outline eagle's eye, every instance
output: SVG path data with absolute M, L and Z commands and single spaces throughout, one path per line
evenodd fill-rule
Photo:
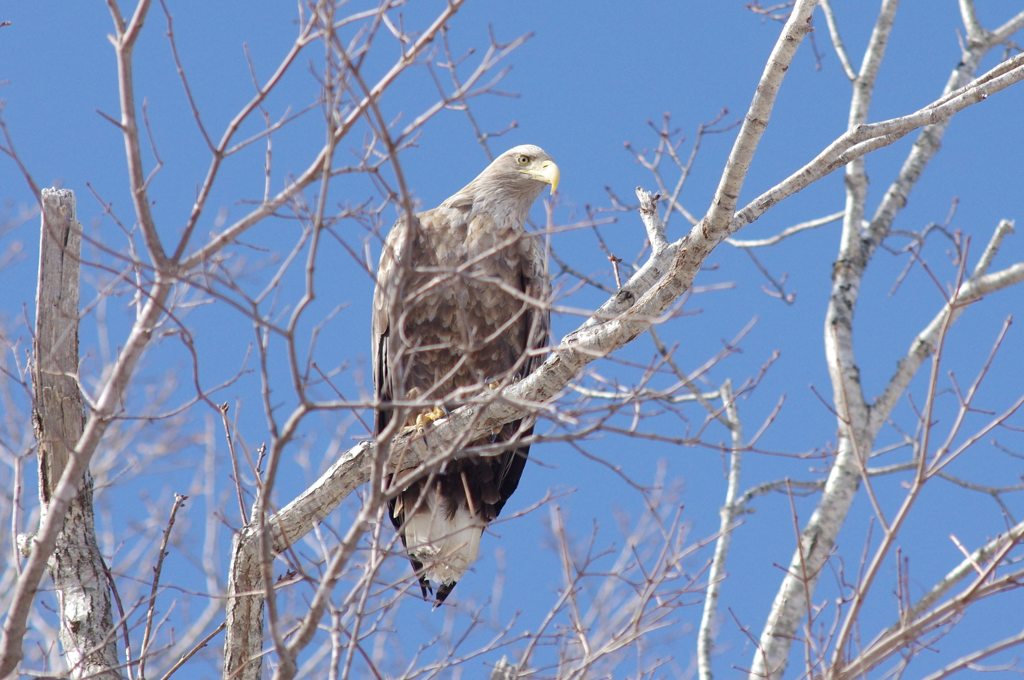
M 529 156 L 524 154 L 520 154 L 516 156 L 516 161 L 517 165 L 521 166 L 525 166 L 529 164 L 530 160 Z

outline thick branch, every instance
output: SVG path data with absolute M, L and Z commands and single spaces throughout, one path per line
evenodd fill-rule
M 968 82 L 952 94 L 945 94 L 930 104 L 908 115 L 874 123 L 857 125 L 839 137 L 801 168 L 753 200 L 736 213 L 729 227 L 730 234 L 751 223 L 776 204 L 847 164 L 876 150 L 893 144 L 912 132 L 924 128 L 898 178 L 890 188 L 882 205 L 871 223 L 873 232 L 879 234 L 887 233 L 897 209 L 902 207 L 913 183 L 936 151 L 949 119 L 963 109 L 986 100 L 989 96 L 1024 80 L 1024 55 L 1018 55 L 1001 63 L 985 74 Z M 903 196 L 903 202 L 891 203 L 897 195 Z M 872 242 L 872 247 L 879 240 L 877 236 Z
M 726 227 L 734 215 L 737 201 L 754 154 L 768 124 L 778 91 L 802 38 L 810 31 L 810 18 L 817 0 L 798 0 L 795 5 L 770 55 L 741 128 L 728 159 L 707 216 L 708 226 L 712 231 L 719 231 Z

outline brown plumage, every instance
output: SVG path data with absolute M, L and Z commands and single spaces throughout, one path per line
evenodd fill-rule
M 542 351 L 548 340 L 548 281 L 546 259 L 537 238 L 526 233 L 523 227 L 531 206 L 546 184 L 557 187 L 559 169 L 540 147 L 522 144 L 500 155 L 466 186 L 437 207 L 395 224 L 386 240 L 381 257 L 373 303 L 372 335 L 375 391 L 379 403 L 374 427 L 378 435 L 392 419 L 392 402 L 441 402 L 451 410 L 496 384 L 506 385 L 525 376 L 543 360 Z M 390 504 L 390 516 L 406 547 L 425 598 L 436 588 L 435 605 L 442 603 L 477 555 L 483 528 L 497 516 L 518 485 L 530 446 L 516 442 L 532 434 L 533 420 L 509 423 L 490 437 L 469 444 L 474 446 L 510 443 L 499 455 L 459 457 L 448 461 L 439 472 L 403 490 Z M 406 414 L 406 425 L 413 425 L 430 407 L 423 407 Z

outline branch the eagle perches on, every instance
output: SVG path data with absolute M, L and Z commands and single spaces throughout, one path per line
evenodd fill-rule
M 657 195 L 638 187 L 639 211 L 654 247 L 647 263 L 583 325 L 556 345 L 542 366 L 521 381 L 493 394 L 486 403 L 464 405 L 425 429 L 405 429 L 384 443 L 388 460 L 401 462 L 393 471 L 397 475 L 415 474 L 401 483 L 411 482 L 443 463 L 428 441 L 472 441 L 514 420 L 539 412 L 580 374 L 584 366 L 629 342 L 657 321 L 690 283 L 697 269 L 688 276 L 670 277 L 685 238 L 670 245 L 665 238 L 665 226 L 657 212 Z M 382 450 L 380 441 L 366 441 L 350 449 L 328 468 L 310 487 L 275 514 L 242 528 L 235 540 L 230 581 L 236 594 L 229 593 L 228 632 L 237 631 L 248 643 L 242 645 L 231 639 L 226 646 L 226 669 L 252 661 L 262 641 L 262 606 L 260 561 L 266 553 L 279 554 L 307 534 L 355 490 L 370 481 Z

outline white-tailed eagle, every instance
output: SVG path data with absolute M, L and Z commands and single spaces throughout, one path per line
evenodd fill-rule
M 375 430 L 379 436 L 401 405 L 443 403 L 450 410 L 491 388 L 519 380 L 541 363 L 549 332 L 549 283 L 543 246 L 523 228 L 531 206 L 547 184 L 554 194 L 560 171 L 548 154 L 537 146 L 521 144 L 500 155 L 471 182 L 435 208 L 398 221 L 386 239 L 381 256 L 373 302 L 372 335 L 373 371 L 377 404 Z M 443 602 L 478 554 L 482 531 L 499 513 L 517 487 L 527 459 L 533 420 L 513 422 L 468 447 L 497 447 L 497 454 L 455 456 L 437 472 L 403 490 L 389 504 L 390 516 L 406 548 L 425 598 L 434 592 L 435 606 Z M 442 413 L 422 406 L 402 409 L 405 426 L 423 423 Z

